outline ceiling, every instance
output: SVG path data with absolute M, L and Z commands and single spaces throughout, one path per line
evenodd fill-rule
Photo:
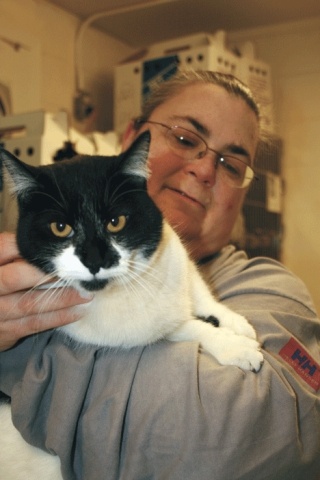
M 220 29 L 232 31 L 296 21 L 317 16 L 320 16 L 320 0 L 314 0 L 88 0 L 47 0 L 51 3 L 79 17 L 83 20 L 97 13 L 106 12 L 105 16 L 89 23 L 135 48 L 140 48 L 161 41 L 201 32 L 207 32 L 212 33 Z

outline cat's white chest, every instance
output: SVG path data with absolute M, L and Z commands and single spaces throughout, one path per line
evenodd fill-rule
M 171 227 L 165 223 L 161 245 L 151 259 L 135 271 L 121 267 L 125 272 L 103 290 L 97 292 L 91 303 L 81 307 L 82 317 L 79 321 L 62 328 L 66 333 L 77 341 L 103 346 L 128 348 L 147 345 L 164 338 L 176 341 L 197 341 L 221 363 L 237 365 L 245 369 L 259 370 L 263 360 L 254 330 L 246 319 L 215 300 L 194 264 L 189 259 L 185 249 Z M 216 328 L 211 324 L 199 320 L 214 316 L 219 322 L 220 328 Z
M 190 300 L 183 287 L 172 280 L 166 285 L 158 278 L 147 283 L 141 277 L 138 282 L 129 283 L 121 288 L 111 287 L 96 293 L 91 303 L 81 307 L 83 314 L 81 320 L 62 328 L 72 337 L 82 342 L 108 346 L 130 348 L 136 346 L 150 344 L 168 335 L 183 322 L 192 318 Z
M 174 330 L 182 323 L 193 318 L 192 313 L 193 308 L 190 293 L 190 273 L 189 266 L 190 262 L 184 249 L 174 233 L 166 226 L 164 234 L 163 246 L 147 264 L 136 269 L 128 268 L 127 270 L 120 264 L 121 278 L 110 282 L 104 290 L 96 292 L 94 298 L 91 303 L 81 307 L 82 319 L 63 328 L 70 336 L 82 342 L 100 345 L 130 348 L 135 346 L 150 344 L 166 336 Z

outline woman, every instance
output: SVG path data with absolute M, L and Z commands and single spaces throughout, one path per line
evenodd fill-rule
M 248 260 L 243 252 L 238 252 L 228 243 L 248 186 L 254 178 L 253 161 L 259 137 L 259 113 L 249 91 L 233 77 L 207 72 L 187 72 L 164 84 L 146 103 L 140 119 L 130 124 L 125 134 L 123 146 L 127 148 L 141 131 L 149 129 L 151 134 L 149 194 L 182 238 L 220 300 L 249 319 L 256 329 L 265 350 L 265 363 L 259 374 L 246 373 L 233 367 L 221 367 L 194 344 L 173 344 L 163 342 L 148 348 L 128 351 L 103 351 L 89 347 L 73 351 L 49 331 L 35 338 L 27 338 L 16 347 L 1 354 L 0 389 L 12 396 L 16 423 L 28 440 L 59 453 L 66 478 L 151 479 L 240 479 L 317 480 L 320 474 L 319 353 L 320 324 L 304 285 L 276 262 L 266 259 Z M 20 290 L 31 287 L 40 278 L 38 273 L 22 262 L 13 262 L 16 256 L 13 238 L 4 235 L 0 284 L 3 295 L 0 300 L 0 308 L 7 320 L 2 322 L 3 347 L 10 346 L 23 335 L 34 332 L 44 320 L 43 329 L 74 320 L 72 304 L 88 301 L 69 291 L 58 307 L 52 303 L 43 316 L 31 304 L 35 298 L 21 295 Z M 58 397 L 60 390 L 71 395 L 68 399 Z M 23 313 L 32 309 L 28 319 Z M 52 391 L 52 377 L 56 385 Z

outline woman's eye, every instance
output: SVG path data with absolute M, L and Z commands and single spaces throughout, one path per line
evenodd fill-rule
M 182 136 L 176 137 L 178 142 L 182 145 L 187 147 L 191 147 L 191 149 L 194 145 L 194 144 L 191 139 L 185 136 L 181 135 Z
M 220 159 L 220 163 L 221 165 L 230 176 L 235 177 L 241 177 L 242 175 L 241 168 L 242 170 L 242 162 L 238 161 L 237 159 L 226 157 L 221 157 Z
M 181 148 L 196 148 L 198 144 L 199 143 L 197 138 L 193 137 L 191 134 L 182 132 L 172 132 L 172 142 L 174 142 L 177 146 Z
M 106 227 L 107 230 L 111 233 L 117 233 L 121 231 L 125 226 L 127 222 L 127 220 L 126 216 L 122 215 L 119 215 L 121 216 L 114 217 L 109 221 Z
M 61 222 L 52 222 L 50 225 L 51 232 L 56 236 L 62 238 L 67 238 L 73 236 L 73 229 L 69 224 Z

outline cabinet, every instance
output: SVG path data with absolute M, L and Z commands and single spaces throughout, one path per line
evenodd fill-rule
M 262 255 L 274 258 L 280 260 L 281 256 L 281 247 L 283 230 L 282 199 L 284 187 L 284 182 L 281 175 L 282 142 L 280 138 L 272 136 L 266 141 L 261 141 L 259 145 L 255 161 L 255 171 L 259 180 L 253 181 L 243 206 L 244 230 L 244 243 L 243 247 L 250 257 Z

